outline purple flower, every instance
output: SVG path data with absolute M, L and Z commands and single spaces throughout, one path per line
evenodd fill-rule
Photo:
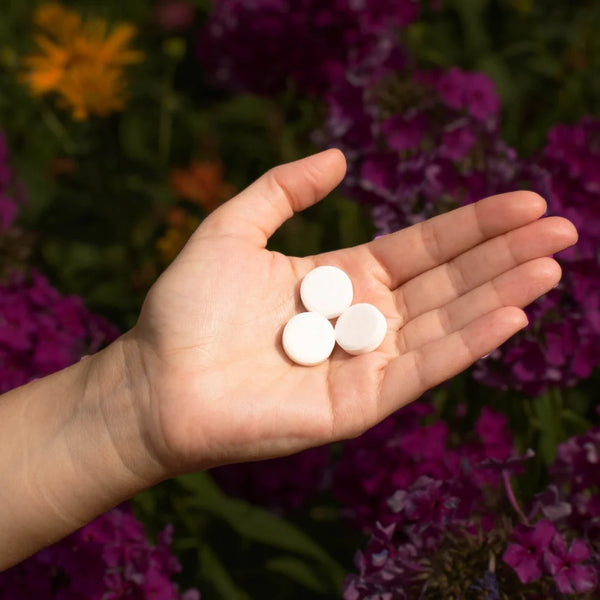
M 46 548 L 12 568 L 0 574 L 0 598 L 15 599 L 35 598 L 39 600 L 117 600 L 124 598 L 175 600 L 199 600 L 198 590 L 188 590 L 181 596 L 171 577 L 182 568 L 171 552 L 172 525 L 159 533 L 157 546 L 153 547 L 149 544 L 142 524 L 133 516 L 127 504 L 123 504 L 96 519 L 58 543 Z
M 596 589 L 598 581 L 598 574 L 596 569 L 590 565 L 580 564 L 590 560 L 591 552 L 589 547 L 583 540 L 574 540 L 568 550 L 565 539 L 557 532 L 552 539 L 549 547 L 544 555 L 544 562 L 548 573 L 552 575 L 560 592 L 567 594 L 585 593 Z
M 102 317 L 89 313 L 80 298 L 75 296 L 61 296 L 40 273 L 33 271 L 30 277 L 15 272 L 6 283 L 0 286 L 0 393 L 34 379 L 66 367 L 80 359 L 83 354 L 96 352 L 100 346 L 116 338 L 118 331 Z
M 535 518 L 540 511 L 545 518 L 555 522 L 570 516 L 573 511 L 573 504 L 564 500 L 557 486 L 552 484 L 547 487 L 546 489 L 535 496 L 529 513 L 530 519 Z
M 343 80 L 347 68 L 361 63 L 364 57 L 374 52 L 383 45 L 388 46 L 395 38 L 397 29 L 414 21 L 419 11 L 419 3 L 412 0 L 330 0 L 323 2 L 316 0 L 299 0 L 292 5 L 281 0 L 220 0 L 215 2 L 208 23 L 199 36 L 196 55 L 215 84 L 233 90 L 244 90 L 267 95 L 279 93 L 291 84 L 302 92 L 311 95 L 320 95 L 333 85 Z
M 517 525 L 513 532 L 514 543 L 509 544 L 502 558 L 510 566 L 514 569 L 522 583 L 528 583 L 538 580 L 542 575 L 544 554 L 550 541 L 557 533 L 555 525 L 550 520 L 540 520 L 533 526 L 528 526 L 521 524 Z
M 452 494 L 452 489 L 445 482 L 432 479 L 426 476 L 422 476 L 411 486 L 409 491 L 399 490 L 387 501 L 394 513 L 403 512 L 405 520 L 421 524 L 445 524 L 451 520 L 460 502 L 459 498 Z
M 473 468 L 488 456 L 504 460 L 514 453 L 514 446 L 505 417 L 490 409 L 482 410 L 473 433 L 463 444 L 453 448 L 448 441 L 448 425 L 441 419 L 425 425 L 421 419 L 433 410 L 425 401 L 408 405 L 360 437 L 345 443 L 342 456 L 334 471 L 333 490 L 348 517 L 360 527 L 368 530 L 376 520 L 385 520 L 391 511 L 399 513 L 390 503 L 390 498 L 407 490 L 423 475 L 438 481 L 460 477 L 462 484 L 459 496 L 463 509 L 467 511 L 477 501 L 484 487 L 499 485 L 498 474 Z
M 469 155 L 477 139 L 475 134 L 468 125 L 461 125 L 459 124 L 444 132 L 442 140 L 441 154 L 444 158 L 448 158 L 452 161 L 460 161 Z
M 236 464 L 215 468 L 211 472 L 215 479 L 226 493 L 244 498 L 249 501 L 262 505 L 278 513 L 287 513 L 301 508 L 324 487 L 329 471 L 329 448 L 325 446 L 311 449 L 286 457 L 242 464 Z
M 442 74 L 437 83 L 437 90 L 442 101 L 450 108 L 457 110 L 462 109 L 466 103 L 466 99 L 467 77 L 465 72 L 461 69 L 457 67 L 453 67 Z
M 500 594 L 498 581 L 495 573 L 488 571 L 487 570 L 483 577 L 475 582 L 471 587 L 473 589 L 477 591 L 486 592 L 485 600 L 500 600 Z
M 466 103 L 469 112 L 473 117 L 482 121 L 492 117 L 496 116 L 500 108 L 500 100 L 495 88 L 493 80 L 483 73 L 475 73 L 468 73 L 466 79 Z
M 598 483 L 600 464 L 600 427 L 594 427 L 582 435 L 573 437 L 558 445 L 555 462 L 550 468 L 550 472 L 555 481 L 563 483 L 568 482 L 573 491 L 580 491 L 595 487 Z
M 507 472 L 513 474 L 522 474 L 525 463 L 535 456 L 535 452 L 531 449 L 527 449 L 523 455 L 519 456 L 510 456 L 503 460 L 500 460 L 494 457 L 489 457 L 476 464 L 477 468 L 485 469 L 489 469 L 498 473 Z

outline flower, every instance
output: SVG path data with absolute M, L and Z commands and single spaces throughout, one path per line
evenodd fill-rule
M 453 68 L 446 71 L 422 70 L 411 67 L 400 46 L 385 47 L 378 47 L 347 70 L 345 76 L 329 89 L 325 96 L 327 112 L 323 129 L 315 133 L 315 140 L 322 145 L 341 148 L 347 156 L 348 171 L 344 184 L 346 194 L 371 207 L 377 235 L 383 235 L 488 195 L 513 188 L 515 177 L 524 169 L 514 151 L 502 142 L 498 125 L 499 100 L 492 81 L 486 74 Z
M 126 95 L 126 84 L 124 74 L 124 67 L 142 60 L 143 54 L 128 47 L 136 32 L 131 24 L 119 24 L 109 32 L 108 23 L 101 19 L 91 19 L 84 21 L 76 11 L 65 8 L 57 2 L 49 2 L 39 6 L 34 13 L 34 22 L 38 31 L 34 38 L 37 48 L 37 52 L 23 59 L 25 67 L 22 78 L 34 95 L 40 96 L 52 93 L 57 95 L 62 106 L 70 110 L 73 118 L 80 121 L 88 119 L 92 115 L 104 117 L 125 107 Z
M 194 160 L 187 169 L 179 168 L 173 169 L 170 174 L 170 185 L 176 195 L 202 207 L 209 213 L 225 201 L 232 197 L 235 191 L 234 187 L 223 180 L 224 166 L 218 161 L 210 161 Z
M 431 405 L 422 401 L 404 407 L 361 436 L 344 444 L 341 458 L 335 468 L 333 476 L 333 493 L 342 504 L 345 515 L 358 526 L 366 530 L 370 529 L 375 521 L 385 521 L 389 517 L 396 521 L 399 502 L 404 506 L 401 494 L 412 486 L 423 476 L 438 480 L 445 480 L 467 473 L 460 497 L 462 506 L 466 511 L 479 500 L 482 489 L 499 487 L 500 474 L 479 468 L 483 459 L 504 461 L 514 454 L 514 443 L 504 416 L 486 407 L 480 413 L 473 432 L 459 445 L 454 446 L 449 442 L 449 426 L 440 418 L 426 425 L 421 420 L 433 412 Z
M 591 553 L 589 546 L 583 540 L 574 540 L 568 549 L 563 537 L 558 532 L 552 539 L 548 550 L 544 556 L 545 567 L 553 577 L 560 591 L 565 594 L 585 593 L 597 588 L 598 577 L 596 571 L 592 566 L 580 564 L 590 559 Z
M 102 317 L 92 314 L 84 307 L 83 302 L 78 296 L 61 296 L 38 271 L 33 271 L 29 277 L 19 273 L 13 273 L 8 282 L 0 286 L 0 393 L 66 367 L 80 359 L 83 354 L 95 352 L 105 343 L 117 338 L 117 330 Z
M 533 526 L 528 526 L 521 524 L 517 525 L 513 532 L 514 543 L 509 544 L 502 558 L 509 565 L 515 570 L 522 583 L 529 583 L 542 577 L 544 553 L 550 541 L 557 533 L 556 527 L 551 521 L 544 519 L 539 521 Z
M 534 188 L 547 198 L 549 214 L 560 215 L 569 218 L 578 228 L 579 239 L 577 244 L 556 257 L 563 268 L 563 276 L 560 285 L 526 309 L 531 326 L 513 338 L 498 351 L 476 365 L 474 375 L 481 382 L 501 388 L 522 390 L 533 396 L 541 394 L 550 386 L 571 387 L 581 379 L 589 377 L 594 367 L 600 363 L 600 297 L 597 293 L 600 282 L 600 179 L 596 168 L 600 157 L 600 120 L 587 117 L 572 125 L 556 125 L 549 131 L 545 147 L 530 160 L 529 172 L 536 175 L 531 179 Z
M 303 93 L 317 97 L 344 77 L 345 70 L 381 45 L 388 46 L 395 38 L 397 30 L 411 23 L 417 18 L 421 6 L 413 0 L 327 0 L 299 0 L 291 4 L 283 0 L 221 0 L 214 3 L 208 22 L 199 35 L 196 54 L 213 82 L 220 87 L 269 95 L 281 92 L 291 85 Z
M 197 590 L 191 589 L 181 594 L 171 579 L 173 575 L 181 570 L 181 566 L 171 551 L 173 528 L 171 524 L 159 533 L 156 546 L 150 546 L 141 522 L 134 517 L 127 502 L 106 513 L 52 546 L 45 548 L 16 566 L 0 574 L 0 597 L 17 600 L 34 597 L 39 600 L 52 600 L 58 598 L 66 600 L 117 600 L 125 597 L 130 598 L 172 600 L 199 600 L 200 596 Z

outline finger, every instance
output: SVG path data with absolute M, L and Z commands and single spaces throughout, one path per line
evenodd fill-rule
M 554 259 L 543 257 L 522 264 L 474 289 L 444 306 L 420 315 L 398 331 L 398 348 L 401 353 L 409 352 L 461 329 L 476 319 L 499 308 L 514 306 L 523 308 L 551 289 L 559 282 L 561 275 L 561 268 Z
M 293 162 L 278 166 L 270 170 L 235 197 L 216 210 L 206 219 L 199 231 L 199 235 L 232 235 L 246 238 L 259 246 L 266 247 L 267 240 L 285 220 L 289 219 L 294 213 L 303 210 L 319 201 L 339 184 L 345 174 L 346 166 L 344 155 L 338 149 L 330 149 Z
M 546 209 L 546 203 L 542 197 L 532 192 L 518 191 L 489 197 L 476 203 L 465 206 L 372 241 L 367 246 L 373 256 L 383 269 L 389 288 L 394 289 L 404 282 L 457 256 L 484 241 L 536 220 L 543 215 Z
M 567 220 L 560 217 L 548 217 L 495 237 L 473 248 L 451 260 L 416 277 L 397 289 L 395 293 L 398 310 L 403 323 L 407 323 L 419 315 L 445 305 L 460 296 L 518 265 L 539 257 L 551 255 L 573 244 L 577 238 L 577 233 L 573 225 Z
M 486 354 L 490 353 L 527 324 L 527 318 L 521 309 L 514 307 L 504 307 L 482 316 L 471 322 L 461 329 L 423 346 L 416 350 L 400 356 L 389 363 L 382 382 L 380 400 L 381 419 L 403 405 L 419 397 L 427 390 L 460 373 Z

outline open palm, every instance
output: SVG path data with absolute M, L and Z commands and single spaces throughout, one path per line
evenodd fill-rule
M 550 255 L 576 242 L 577 233 L 569 221 L 556 217 L 540 219 L 546 208 L 543 198 L 529 192 L 516 192 L 489 198 L 360 246 L 305 258 L 289 257 L 265 249 L 269 236 L 291 215 L 320 200 L 342 180 L 346 164 L 340 151 L 331 150 L 273 169 L 205 220 L 176 259 L 150 290 L 137 325 L 130 333 L 145 374 L 147 393 L 140 398 L 141 425 L 152 451 L 172 474 L 228 463 L 283 455 L 359 434 L 433 386 L 457 374 L 527 324 L 522 308 L 551 288 L 560 280 L 560 268 Z M 319 264 L 338 266 L 350 276 L 354 287 L 354 302 L 371 302 L 388 318 L 388 334 L 378 351 L 351 357 L 337 346 L 328 361 L 313 367 L 297 366 L 286 357 L 281 346 L 282 329 L 291 316 L 302 311 L 298 286 L 306 273 Z

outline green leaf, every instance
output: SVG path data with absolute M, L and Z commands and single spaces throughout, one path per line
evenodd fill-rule
M 213 586 L 218 593 L 220 597 L 229 600 L 251 600 L 250 596 L 242 589 L 236 585 L 232 578 L 227 571 L 225 567 L 210 547 L 205 545 L 200 549 L 200 563 L 203 577 Z
M 334 559 L 306 534 L 290 522 L 262 508 L 241 500 L 225 496 L 207 473 L 197 473 L 178 477 L 176 481 L 195 495 L 188 500 L 188 505 L 203 510 L 225 521 L 237 533 L 242 537 L 271 547 L 293 552 L 312 559 L 324 566 L 332 582 L 339 587 L 346 572 Z
M 546 465 L 550 465 L 554 460 L 557 446 L 564 438 L 564 433 L 561 422 L 561 416 L 562 410 L 560 398 L 554 390 L 550 390 L 534 401 L 534 410 L 540 422 L 540 435 L 538 443 L 539 452 L 543 459 Z
M 330 586 L 326 585 L 313 568 L 304 561 L 293 556 L 281 556 L 267 560 L 265 565 L 268 570 L 281 574 L 306 588 L 319 593 L 325 594 L 337 591 L 330 588 Z

